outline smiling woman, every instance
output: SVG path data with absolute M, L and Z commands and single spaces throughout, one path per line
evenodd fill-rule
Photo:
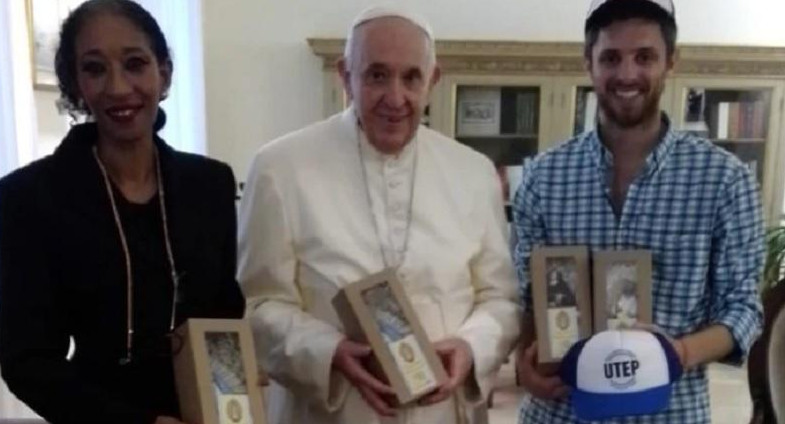
M 236 234 L 233 173 L 226 164 L 173 150 L 157 134 L 167 121 L 158 104 L 166 97 L 174 70 L 166 40 L 154 17 L 131 0 L 90 0 L 77 7 L 63 23 L 54 64 L 63 103 L 72 114 L 87 116 L 89 123 L 74 125 L 54 154 L 19 170 L 0 181 L 0 359 L 2 375 L 16 396 L 49 422 L 177 423 L 178 412 L 168 338 L 173 328 L 191 317 L 242 317 L 245 303 L 235 280 Z M 74 340 L 75 354 L 66 360 L 70 337 Z

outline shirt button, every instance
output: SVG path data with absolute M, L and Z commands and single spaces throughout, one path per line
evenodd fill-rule
M 394 189 L 401 185 L 400 181 L 394 180 L 396 181 L 391 181 L 388 183 L 388 187 L 392 189 Z

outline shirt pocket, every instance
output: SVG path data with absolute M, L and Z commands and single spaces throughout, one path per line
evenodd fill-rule
M 658 278 L 666 282 L 676 283 L 681 282 L 697 282 L 705 280 L 708 273 L 711 254 L 711 236 L 706 234 L 680 234 L 664 236 L 656 239 L 652 246 L 653 254 L 653 265 L 654 279 Z
M 676 324 L 673 320 L 677 317 L 686 317 L 702 309 L 699 304 L 705 297 L 707 281 L 711 262 L 711 236 L 707 234 L 672 234 L 653 239 L 652 248 L 652 278 L 653 304 L 655 315 L 655 321 L 663 323 Z

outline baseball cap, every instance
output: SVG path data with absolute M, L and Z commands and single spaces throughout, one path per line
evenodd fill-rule
M 587 21 L 601 8 L 609 7 L 611 5 L 621 3 L 627 0 L 592 0 L 587 16 Z M 675 18 L 675 7 L 672 0 L 646 0 L 646 2 L 651 3 L 657 6 L 669 15 L 670 17 Z
M 574 412 L 579 419 L 588 421 L 629 416 L 653 414 L 666 409 L 669 403 L 672 383 L 680 378 L 683 371 L 678 356 L 670 342 L 663 335 L 641 330 L 610 330 L 598 333 L 573 345 L 562 360 L 560 371 L 562 380 L 572 388 L 570 396 Z

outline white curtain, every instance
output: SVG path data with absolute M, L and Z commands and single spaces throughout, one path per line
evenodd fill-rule
M 202 30 L 201 1 L 187 0 L 136 0 L 156 18 L 166 37 L 171 51 L 174 64 L 174 71 L 172 85 L 168 98 L 161 104 L 167 114 L 167 123 L 161 135 L 169 144 L 179 150 L 206 155 L 206 130 Z
M 10 0 L 0 0 L 0 178 L 17 167 L 25 164 L 34 159 L 36 126 L 35 108 L 33 94 L 29 45 L 26 21 L 25 2 Z
M 28 39 L 25 14 L 25 2 L 14 0 L 0 0 L 0 178 L 20 166 L 32 160 L 35 152 L 35 115 Z M 13 396 L 2 380 L 0 380 L 0 418 L 38 418 L 35 414 Z

